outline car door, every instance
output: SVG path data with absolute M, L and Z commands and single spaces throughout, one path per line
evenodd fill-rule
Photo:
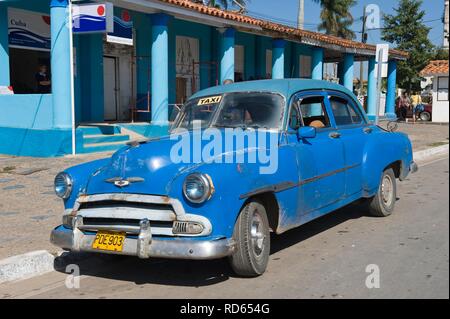
M 341 199 L 344 194 L 345 186 L 345 179 L 342 170 L 344 163 L 344 153 L 342 141 L 337 136 L 337 131 L 330 121 L 330 117 L 326 105 L 327 94 L 323 92 L 303 92 L 296 95 L 294 99 L 293 107 L 296 107 L 299 115 L 299 125 L 304 126 L 312 126 L 316 127 L 316 135 L 314 138 L 302 139 L 297 139 L 296 145 L 298 166 L 299 184 L 299 200 L 298 207 L 300 215 L 304 215 L 329 205 Z
M 362 164 L 364 153 L 364 149 L 368 138 L 372 132 L 371 125 L 368 124 L 358 104 L 351 98 L 345 94 L 338 92 L 329 92 L 328 101 L 334 120 L 336 127 L 344 148 L 345 174 L 346 185 L 345 196 L 348 197 L 362 192 Z

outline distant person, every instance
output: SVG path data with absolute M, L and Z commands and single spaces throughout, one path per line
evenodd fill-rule
M 44 64 L 39 66 L 39 70 L 36 74 L 35 77 L 37 84 L 37 89 L 38 93 L 44 94 L 51 93 L 51 82 L 50 77 L 48 74 L 48 70 L 47 66 Z
M 421 95 L 420 96 L 419 92 L 415 91 L 411 97 L 411 102 L 414 114 L 415 119 L 417 115 L 421 112 L 423 107 Z
M 407 116 L 407 112 L 410 107 L 411 103 L 409 98 L 406 92 L 403 92 L 399 98 L 398 101 L 398 116 L 400 119 L 401 120 L 405 120 Z

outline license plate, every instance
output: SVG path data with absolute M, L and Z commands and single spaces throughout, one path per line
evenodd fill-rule
M 93 249 L 120 252 L 123 250 L 123 245 L 126 237 L 126 233 L 121 233 L 105 231 L 99 231 L 96 235 L 95 239 L 92 246 Z

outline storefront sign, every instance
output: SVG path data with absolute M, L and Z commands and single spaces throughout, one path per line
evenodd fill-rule
M 87 4 L 73 5 L 72 9 L 73 21 L 73 33 L 97 33 L 114 32 L 113 11 L 113 5 L 109 3 L 100 4 L 96 3 L 94 4 Z
M 129 12 L 127 10 L 123 10 L 120 18 L 114 15 L 114 32 L 108 33 L 107 38 L 107 42 L 114 43 L 126 45 L 133 46 L 133 23 L 130 16 Z
M 8 19 L 9 17 L 8 25 L 9 43 L 10 47 L 17 48 L 49 51 L 51 47 L 50 30 L 50 16 L 28 11 L 9 8 L 8 11 Z

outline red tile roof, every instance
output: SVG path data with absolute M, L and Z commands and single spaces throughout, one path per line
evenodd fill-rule
M 435 61 L 430 61 L 430 63 L 420 72 L 421 76 L 430 76 L 440 74 L 449 74 L 449 61 L 447 60 L 433 60 Z
M 264 20 L 258 19 L 244 15 L 235 11 L 228 11 L 207 6 L 187 0 L 158 0 L 169 4 L 178 6 L 204 14 L 249 25 L 250 26 L 258 26 L 262 28 L 262 30 L 271 33 L 276 33 L 280 37 L 297 37 L 301 39 L 320 42 L 326 44 L 339 46 L 348 49 L 357 49 L 369 51 L 375 53 L 376 49 L 376 46 L 355 41 L 345 39 L 320 33 L 295 28 L 279 24 Z M 398 58 L 403 59 L 408 58 L 408 53 L 399 50 L 391 49 L 390 54 Z

